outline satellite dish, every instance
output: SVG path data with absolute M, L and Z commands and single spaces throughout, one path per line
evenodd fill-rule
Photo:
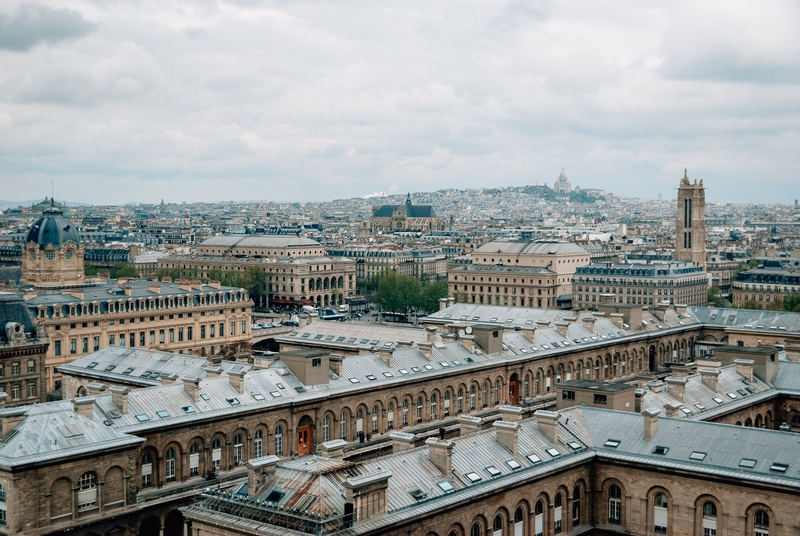
M 458 331 L 460 337 L 462 337 L 466 334 L 465 331 L 466 330 L 461 329 L 460 331 L 459 329 L 459 333 Z
M 466 334 L 472 334 L 473 330 L 471 326 L 467 326 L 465 332 L 466 330 Z

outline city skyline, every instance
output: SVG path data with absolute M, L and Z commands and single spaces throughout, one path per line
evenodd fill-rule
M 632 4 L 601 6 L 593 4 L 408 5 L 400 9 L 368 4 L 252 5 L 223 2 L 193 7 L 51 2 L 9 4 L 0 11 L 0 178 L 5 186 L 4 198 L 14 201 L 44 197 L 55 182 L 56 198 L 99 204 L 265 199 L 303 202 L 362 197 L 374 193 L 552 184 L 563 166 L 573 185 L 643 198 L 670 197 L 686 166 L 690 176 L 711 185 L 710 202 L 778 202 L 797 197 L 791 190 L 800 163 L 794 149 L 798 131 L 797 66 L 800 41 L 793 31 L 800 17 L 796 6 L 774 3 L 704 6 L 677 4 L 656 8 Z

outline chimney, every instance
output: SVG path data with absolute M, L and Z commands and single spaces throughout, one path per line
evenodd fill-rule
M 656 432 L 658 427 L 658 418 L 660 411 L 655 408 L 648 408 L 642 412 L 644 419 L 644 440 L 651 441 Z
M 463 335 L 461 339 L 462 344 L 465 348 L 470 354 L 475 354 L 475 337 L 472 335 Z
M 88 419 L 93 419 L 93 406 L 95 401 L 94 397 L 87 396 L 73 399 L 72 401 L 75 412 L 79 415 Z
M 314 323 L 318 318 L 318 313 L 310 313 L 309 312 L 308 317 L 307 325 L 310 325 Z
M 343 356 L 336 354 L 329 354 L 329 367 L 337 376 L 341 376 L 342 372 L 342 368 Z
M 162 386 L 165 385 L 170 385 L 176 383 L 178 376 L 177 374 L 171 374 L 169 375 L 161 375 L 160 379 Z
M 648 382 L 655 379 L 657 377 L 653 374 L 649 373 L 643 373 L 641 372 L 636 374 L 637 388 L 643 389 L 648 386 Z
M 749 359 L 737 359 L 733 361 L 736 366 L 736 371 L 741 375 L 748 381 L 753 381 L 753 371 L 754 361 Z
M 428 361 L 432 361 L 432 344 L 429 342 L 419 342 L 418 345 L 419 350 Z
M 643 399 L 646 393 L 646 389 L 635 389 L 635 406 L 634 411 L 637 413 L 641 413 L 642 409 L 642 405 Z
M 117 407 L 123 415 L 128 412 L 128 393 L 131 392 L 129 388 L 121 386 L 112 386 L 110 390 L 112 394 L 112 401 Z
M 274 455 L 269 455 L 258 458 L 251 459 L 245 463 L 248 469 L 248 496 L 253 497 L 257 497 L 271 478 L 275 473 L 276 466 L 280 459 Z
M 5 439 L 22 421 L 27 412 L 28 408 L 22 407 L 13 407 L 11 408 L 7 408 L 0 411 L 0 426 L 2 429 L 2 438 Z
M 392 446 L 392 453 L 401 452 L 415 448 L 415 435 L 410 433 L 396 431 L 388 435 Z
M 106 391 L 107 385 L 102 383 L 96 382 L 89 382 L 86 386 L 88 393 L 91 395 L 89 396 L 101 394 Z
M 595 318 L 591 317 L 585 317 L 581 319 L 585 328 L 590 332 L 594 333 L 594 328 Z
M 441 440 L 433 437 L 426 440 L 425 444 L 429 447 L 430 459 L 443 473 L 449 475 L 452 471 L 452 453 L 454 445 L 454 442 L 450 440 Z
M 679 411 L 682 406 L 682 403 L 675 401 L 673 401 L 663 405 L 666 411 L 666 417 L 671 418 L 679 418 L 680 416 Z
M 675 304 L 675 307 L 676 313 L 680 315 L 685 316 L 687 307 L 687 305 L 683 304 Z
M 389 367 L 393 367 L 393 362 L 392 351 L 393 350 L 381 347 L 378 351 L 380 357 L 383 362 Z
M 569 338 L 568 329 L 568 325 L 570 325 L 566 322 L 556 322 L 555 325 L 557 330 L 559 334 L 566 338 Z
M 229 371 L 228 376 L 230 384 L 241 394 L 244 393 L 244 383 L 245 371 Z
M 178 281 L 180 290 L 189 291 L 193 290 L 192 289 L 191 281 L 187 279 L 179 279 Z
M 654 392 L 659 393 L 663 391 L 663 382 L 659 380 L 652 380 L 647 382 L 648 389 L 649 388 Z
M 534 414 L 537 418 L 537 422 L 539 430 L 546 435 L 551 442 L 556 443 L 558 440 L 558 420 L 560 416 L 560 413 L 543 410 L 537 410 Z
M 215 289 L 219 289 L 221 286 L 221 285 L 220 281 L 216 280 L 209 280 L 208 285 L 210 287 Z
M 669 388 L 669 392 L 682 402 L 685 402 L 685 393 L 687 378 L 683 377 L 667 377 L 665 380 Z
M 161 290 L 161 288 L 159 284 L 155 283 L 150 283 L 147 288 L 149 289 L 147 290 L 153 293 L 160 294 Z
M 672 376 L 679 378 L 687 377 L 689 374 L 689 367 L 685 365 L 677 364 L 670 366 L 670 371 Z
M 460 432 L 459 434 L 461 438 L 472 433 L 477 432 L 482 430 L 482 424 L 483 422 L 481 418 L 476 416 L 461 414 L 457 418 L 459 425 Z
M 319 455 L 329 458 L 339 460 L 343 460 L 344 448 L 347 444 L 347 442 L 341 439 L 334 439 L 320 444 L 317 448 Z
M 206 373 L 206 378 L 216 377 L 221 375 L 223 369 L 219 366 L 208 366 L 203 368 L 203 369 Z
M 387 502 L 388 481 L 392 474 L 387 471 L 380 471 L 375 473 L 348 478 L 344 481 L 345 495 L 346 502 L 353 504 L 353 521 L 361 521 L 370 519 L 387 513 L 388 501 Z
M 620 329 L 623 329 L 624 319 L 624 315 L 621 313 L 611 313 L 610 316 L 611 321 Z
M 195 377 L 183 377 L 182 380 L 184 388 L 187 394 L 191 397 L 194 402 L 198 401 L 199 397 L 199 385 L 200 379 Z
M 439 301 L 439 311 L 441 311 L 447 308 L 448 306 L 448 302 L 447 298 L 440 298 Z
M 518 422 L 524 420 L 524 409 L 518 406 L 504 405 L 499 408 L 500 415 L 503 421 L 512 422 Z
M 536 327 L 523 327 L 521 331 L 523 335 L 526 339 L 532 343 L 535 343 L 535 335 Z
M 428 343 L 433 343 L 435 340 L 437 332 L 437 328 L 434 326 L 426 326 L 426 339 Z
M 374 350 L 372 346 L 366 345 L 362 345 L 358 346 L 358 355 L 365 355 L 373 353 Z
M 497 441 L 513 454 L 517 455 L 518 436 L 518 432 L 521 426 L 516 422 L 509 422 L 501 420 L 498 420 L 493 422 L 493 427 L 495 428 Z
M 699 371 L 701 378 L 702 382 L 716 392 L 717 388 L 718 379 L 720 372 L 718 369 L 700 368 Z
M 549 321 L 545 320 L 537 320 L 536 323 L 537 327 L 542 328 L 548 327 L 550 325 Z
M 397 347 L 400 349 L 405 349 L 409 348 L 413 346 L 413 341 L 409 340 L 398 340 L 397 343 Z

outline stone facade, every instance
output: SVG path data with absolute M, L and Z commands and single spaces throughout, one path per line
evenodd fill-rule
M 705 191 L 702 180 L 698 183 L 696 179 L 693 185 L 685 172 L 685 176 L 681 179 L 678 191 L 678 212 L 676 222 L 675 260 L 693 263 L 697 266 L 706 267 L 706 233 L 705 210 Z

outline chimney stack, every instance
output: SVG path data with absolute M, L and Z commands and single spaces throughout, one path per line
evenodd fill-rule
M 642 412 L 644 419 L 644 439 L 647 441 L 651 441 L 656 432 L 658 427 L 658 418 L 660 411 L 655 408 L 648 408 Z
M 208 366 L 203 368 L 203 369 L 206 373 L 206 377 L 209 378 L 220 376 L 222 372 L 222 368 L 219 366 Z
M 448 299 L 446 298 L 440 298 L 439 301 L 439 311 L 441 311 L 447 308 L 448 306 Z
M 338 354 L 329 354 L 328 358 L 329 360 L 329 367 L 337 376 L 341 376 L 342 372 L 342 368 L 343 356 Z
M 638 413 L 642 413 L 642 403 L 647 390 L 643 389 L 635 389 L 635 406 L 634 411 Z
M 398 348 L 403 349 L 405 349 L 409 348 L 413 346 L 413 341 L 409 340 L 398 340 L 397 343 Z
M 187 394 L 191 397 L 193 401 L 197 402 L 199 398 L 199 385 L 200 379 L 195 377 L 183 377 L 182 380 L 184 388 Z
M 685 393 L 687 378 L 683 377 L 667 377 L 665 380 L 669 388 L 669 392 L 681 401 L 685 403 Z
M 90 396 L 101 394 L 107 389 L 107 385 L 102 383 L 96 382 L 89 382 L 86 386 L 88 392 Z
M 718 379 L 720 372 L 718 369 L 700 368 L 699 371 L 701 378 L 702 382 L 716 392 L 717 388 Z
M 619 329 L 623 329 L 624 317 L 625 316 L 621 313 L 612 313 L 609 315 L 611 320 Z
M 128 412 L 128 393 L 131 392 L 129 388 L 121 386 L 112 386 L 110 390 L 112 394 L 112 401 L 117 407 L 123 415 Z
M 591 317 L 585 317 L 581 319 L 585 328 L 590 332 L 592 333 L 594 332 L 594 328 L 595 318 Z
M 568 329 L 569 324 L 566 322 L 556 322 L 555 325 L 557 330 L 559 334 L 566 338 L 569 338 Z
M 550 440 L 551 442 L 556 443 L 558 440 L 558 420 L 560 416 L 560 413 L 543 410 L 537 410 L 534 414 L 537 418 L 537 423 L 540 431 L 546 435 Z
M 341 439 L 334 439 L 320 444 L 317 448 L 318 453 L 322 456 L 325 457 L 338 460 L 343 460 L 344 448 L 347 444 L 347 442 Z
M 345 494 L 345 500 L 353 505 L 353 521 L 363 521 L 387 513 L 388 509 L 387 493 L 388 489 L 388 480 L 393 474 L 387 471 L 379 471 L 379 472 L 347 478 L 344 482 Z
M 248 470 L 248 497 L 257 497 L 268 481 L 275 473 L 276 466 L 280 459 L 274 455 L 269 455 L 258 458 L 252 459 L 246 462 Z
M 432 344 L 435 340 L 437 332 L 437 330 L 436 326 L 428 325 L 430 326 L 426 326 L 426 338 L 427 342 Z
M 430 438 L 424 443 L 429 447 L 430 457 L 431 461 L 445 474 L 449 475 L 452 471 L 452 453 L 454 445 L 453 441 L 449 440 L 442 440 L 435 438 Z
M 483 422 L 481 418 L 476 416 L 462 414 L 457 417 L 460 431 L 459 436 L 462 437 L 475 432 L 481 431 Z
M 381 347 L 377 350 L 382 361 L 389 367 L 393 367 L 393 350 Z
M 471 354 L 475 354 L 475 337 L 472 335 L 463 335 L 460 340 L 467 351 Z
M 161 375 L 160 379 L 162 386 L 165 385 L 170 385 L 176 383 L 178 376 L 177 374 L 171 374 L 169 375 Z
M 93 418 L 93 406 L 95 401 L 94 397 L 87 396 L 73 399 L 72 401 L 75 412 L 79 415 L 86 418 L 91 419 Z
M 498 420 L 493 423 L 493 427 L 495 428 L 497 441 L 513 454 L 517 455 L 518 437 L 518 432 L 521 426 L 516 422 L 509 422 L 501 420 Z
M 388 435 L 392 446 L 392 453 L 401 452 L 415 448 L 415 435 L 410 433 L 396 431 Z
M 0 409 L 4 408 L 8 397 L 7 393 L 3 392 L 0 392 Z
M 673 401 L 663 405 L 666 411 L 666 417 L 671 418 L 679 418 L 679 411 L 682 406 L 681 402 Z
M 241 394 L 244 393 L 245 385 L 244 386 L 245 371 L 229 371 L 228 376 L 230 384 Z
M 502 405 L 499 409 L 503 421 L 512 422 L 518 422 L 524 420 L 524 411 L 522 407 L 516 406 L 506 405 Z
M 13 407 L 11 408 L 7 408 L 0 411 L 0 426 L 2 429 L 2 438 L 6 438 L 22 421 L 27 412 L 27 407 Z
M 736 371 L 741 375 L 748 381 L 753 381 L 753 371 L 754 361 L 749 359 L 737 359 L 733 361 L 736 366 Z
M 521 331 L 522 331 L 523 336 L 533 344 L 534 342 L 535 344 L 535 335 L 536 327 L 523 327 Z
M 419 350 L 428 361 L 432 361 L 432 344 L 429 342 L 419 342 L 418 345 Z

